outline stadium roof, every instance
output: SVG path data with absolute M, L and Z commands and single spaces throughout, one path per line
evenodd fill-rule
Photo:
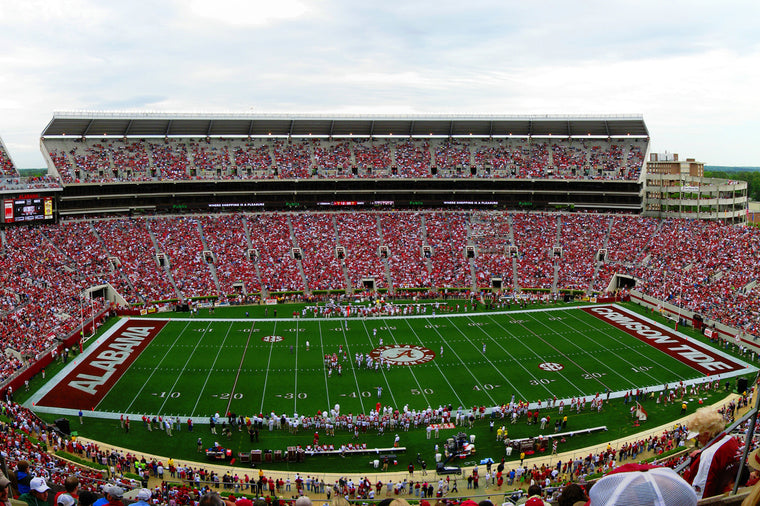
M 41 136 L 132 136 L 136 137 L 157 136 L 304 136 L 308 135 L 323 136 L 421 136 L 425 135 L 448 136 L 508 136 L 627 136 L 648 137 L 649 134 L 642 115 L 572 116 L 533 115 L 529 116 L 452 115 L 343 115 L 275 114 L 211 114 L 116 112 L 56 112 Z

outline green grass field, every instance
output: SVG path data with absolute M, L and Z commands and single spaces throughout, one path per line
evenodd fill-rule
M 630 423 L 628 408 L 614 393 L 705 377 L 702 373 L 576 307 L 561 305 L 533 310 L 444 314 L 417 317 L 352 319 L 332 319 L 264 317 L 263 308 L 218 308 L 212 316 L 204 309 L 195 319 L 176 313 L 91 414 L 114 418 L 119 413 L 191 416 L 204 423 L 211 414 L 232 411 L 244 415 L 276 413 L 312 415 L 340 404 L 342 413 L 370 412 L 378 401 L 398 409 L 445 405 L 465 408 L 506 404 L 512 399 L 531 401 L 588 396 L 610 389 L 613 399 L 600 414 L 586 412 L 572 416 L 573 427 L 608 425 L 613 433 L 584 437 L 568 443 L 569 449 L 635 432 Z M 194 458 L 194 436 L 208 433 L 208 427 L 197 426 L 193 436 L 183 432 L 170 440 L 159 432 L 147 433 L 136 418 L 131 434 L 119 434 L 117 421 L 88 419 L 81 433 L 103 440 L 113 439 L 119 444 L 163 454 Z M 381 339 L 384 346 L 407 346 L 432 350 L 434 358 L 416 365 L 395 365 L 378 371 L 356 366 L 355 353 L 367 354 L 379 348 Z M 310 444 L 310 434 L 296 435 L 263 432 L 264 445 L 251 445 L 245 433 L 235 434 L 228 445 L 242 452 L 256 447 L 283 448 L 291 444 Z M 341 374 L 328 375 L 323 355 L 337 353 L 342 345 L 348 357 Z M 431 452 L 423 430 L 404 434 L 404 442 L 412 451 Z M 484 451 L 501 455 L 484 424 L 475 427 Z M 675 417 L 678 412 L 650 402 L 647 408 L 654 419 Z M 537 427 L 520 424 L 511 431 L 514 438 L 538 435 Z M 369 434 L 361 439 L 370 445 L 389 446 L 388 437 Z M 337 461 L 324 467 L 352 465 L 351 460 Z M 335 437 L 338 444 L 349 435 L 338 433 Z M 539 364 L 562 364 L 558 367 L 539 368 Z M 278 305 L 281 317 L 286 309 Z
M 347 330 L 343 320 L 267 320 L 261 321 L 171 320 L 96 409 L 102 411 L 206 417 L 214 413 L 316 414 L 339 404 L 343 413 L 367 413 L 379 402 L 398 408 L 408 405 L 412 410 L 451 404 L 454 408 L 508 404 L 513 394 L 517 400 L 533 401 L 593 395 L 597 392 L 628 390 L 701 377 L 701 373 L 577 309 L 548 311 L 414 318 L 349 319 Z M 381 339 L 384 345 L 413 345 L 434 351 L 435 359 L 413 366 L 394 365 L 377 370 L 356 366 L 355 353 L 366 354 L 379 347 Z M 324 354 L 339 353 L 341 346 L 349 359 L 341 360 L 342 376 L 324 366 Z M 565 367 L 560 371 L 541 370 L 540 363 L 560 363 Z

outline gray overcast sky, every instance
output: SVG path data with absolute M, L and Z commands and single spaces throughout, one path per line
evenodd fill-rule
M 585 114 L 643 114 L 651 134 L 653 151 L 673 151 L 715 165 L 760 165 L 760 34 L 756 25 L 760 15 L 760 1 L 670 1 L 467 1 L 245 0 L 129 0 L 120 2 L 84 0 L 0 0 L 0 134 L 18 167 L 43 167 L 38 138 L 55 111 L 98 110 L 184 112 L 384 113 Z

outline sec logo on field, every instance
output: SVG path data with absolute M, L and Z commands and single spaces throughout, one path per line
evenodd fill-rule
M 422 346 L 412 345 L 387 345 L 374 349 L 369 353 L 373 360 L 378 360 L 381 358 L 387 363 L 394 365 L 418 365 L 429 361 L 435 358 L 435 353 L 431 350 Z
M 538 367 L 543 370 L 548 371 L 556 372 L 560 371 L 565 368 L 562 364 L 553 362 L 547 362 L 543 363 L 540 363 Z
M 267 335 L 269 336 L 265 336 L 260 339 L 264 342 L 274 343 L 275 342 L 279 342 L 284 340 L 284 336 L 274 335 Z

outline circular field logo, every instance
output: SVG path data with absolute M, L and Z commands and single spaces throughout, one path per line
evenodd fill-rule
M 562 364 L 553 362 L 546 362 L 545 363 L 541 363 L 538 367 L 543 370 L 548 371 L 556 372 L 560 371 L 564 369 L 564 367 Z
M 375 349 L 370 352 L 370 355 L 375 361 L 382 357 L 383 360 L 393 365 L 418 365 L 429 361 L 435 358 L 435 353 L 431 350 L 422 346 L 410 345 L 387 345 Z
M 266 336 L 262 337 L 262 341 L 272 343 L 276 342 L 280 342 L 284 340 L 284 336 L 274 335 L 268 335 L 270 336 Z

